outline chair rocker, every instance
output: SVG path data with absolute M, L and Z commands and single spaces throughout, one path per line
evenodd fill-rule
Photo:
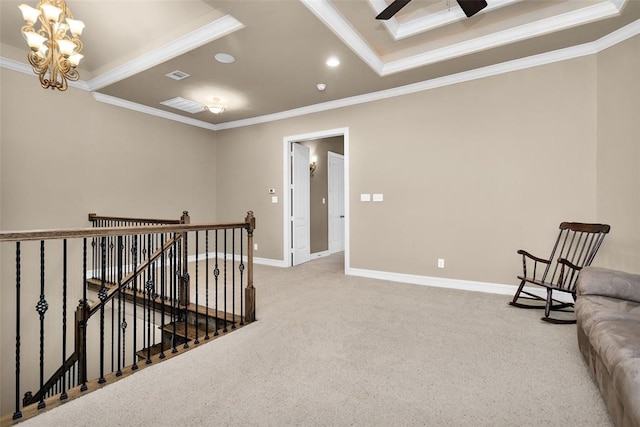
M 559 227 L 559 233 L 554 246 L 548 259 L 539 258 L 523 250 L 517 250 L 518 254 L 522 255 L 523 274 L 516 277 L 521 281 L 510 305 L 521 308 L 545 309 L 545 314 L 541 320 L 553 323 L 576 323 L 575 319 L 560 319 L 550 317 L 551 311 L 570 311 L 574 304 L 553 299 L 553 292 L 557 291 L 571 294 L 574 302 L 576 298 L 576 283 L 578 275 L 581 269 L 591 264 L 606 235 L 610 230 L 610 226 L 603 224 L 590 224 L 570 222 L 562 222 Z M 523 289 L 527 283 L 546 288 L 546 299 Z M 544 302 L 544 304 L 531 304 L 517 301 L 520 299 Z

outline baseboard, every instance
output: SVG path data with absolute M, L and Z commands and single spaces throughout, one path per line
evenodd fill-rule
M 271 266 L 278 267 L 288 267 L 284 261 L 265 258 L 256 257 L 254 256 L 253 260 L 255 264 Z M 209 252 L 208 254 L 204 253 L 198 254 L 197 260 L 201 261 L 205 260 L 208 256 L 209 259 L 213 259 L 217 256 L 215 252 Z M 218 253 L 217 255 L 219 260 L 226 258 L 229 262 L 232 258 L 233 254 L 229 253 Z M 191 263 L 196 261 L 196 256 L 191 254 L 188 258 L 188 262 Z M 247 262 L 247 257 L 245 254 L 242 258 L 243 261 Z M 236 255 L 236 260 L 239 260 L 239 255 Z
M 388 272 L 353 268 L 348 268 L 344 274 L 375 279 L 404 283 L 460 290 L 479 292 L 513 296 L 517 287 L 513 285 L 499 284 L 483 282 L 470 281 L 455 279 Z M 524 290 L 540 297 L 546 298 L 546 290 L 542 288 L 525 287 Z M 569 294 L 557 292 L 553 296 L 555 300 L 563 302 L 573 302 L 572 298 Z

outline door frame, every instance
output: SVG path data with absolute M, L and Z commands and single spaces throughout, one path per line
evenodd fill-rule
M 291 210 L 292 210 L 290 193 L 291 171 L 291 144 L 300 142 L 337 136 L 343 136 L 344 158 L 344 190 L 345 198 L 344 202 L 345 210 L 345 252 L 344 250 L 345 272 L 350 268 L 350 245 L 349 232 L 350 226 L 349 203 L 349 127 L 344 127 L 302 134 L 286 136 L 283 139 L 283 178 L 282 185 L 283 241 L 283 264 L 286 268 L 291 266 L 292 231 L 291 226 Z

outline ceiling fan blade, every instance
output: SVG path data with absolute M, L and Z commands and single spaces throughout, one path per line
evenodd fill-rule
M 395 0 L 379 14 L 376 17 L 376 19 L 381 20 L 387 20 L 391 18 L 401 9 L 412 0 Z
M 458 3 L 467 17 L 471 17 L 487 6 L 487 2 L 484 0 L 457 0 Z

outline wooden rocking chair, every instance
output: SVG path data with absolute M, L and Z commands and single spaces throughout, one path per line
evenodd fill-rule
M 516 307 L 545 309 L 545 315 L 540 319 L 553 323 L 575 323 L 575 320 L 556 319 L 550 317 L 551 310 L 564 311 L 568 308 L 573 307 L 573 303 L 563 302 L 553 299 L 553 290 L 571 294 L 575 302 L 576 296 L 575 286 L 579 272 L 582 268 L 590 265 L 602 243 L 603 239 L 610 230 L 610 226 L 603 224 L 591 224 L 568 222 L 562 222 L 559 227 L 559 233 L 549 259 L 544 259 L 534 256 L 523 250 L 517 250 L 518 254 L 522 255 L 523 274 L 517 277 L 521 282 L 510 304 Z M 526 283 L 537 285 L 546 288 L 546 299 L 527 291 L 523 290 Z M 545 301 L 545 305 L 537 304 L 529 304 L 518 302 L 519 298 L 531 300 Z

